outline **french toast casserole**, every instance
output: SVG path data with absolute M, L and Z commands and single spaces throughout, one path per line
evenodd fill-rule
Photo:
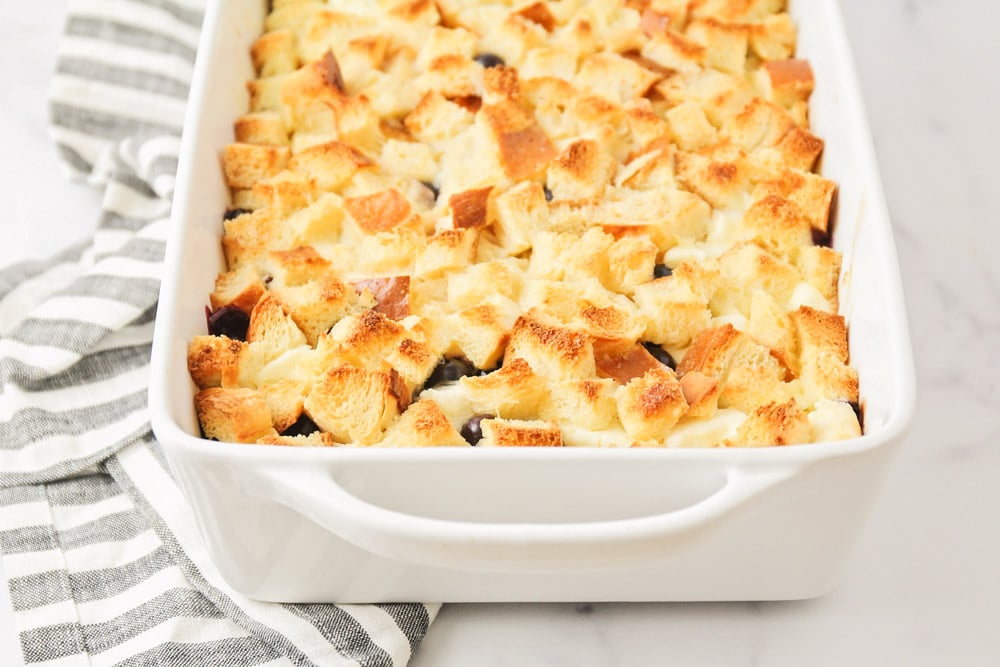
M 207 333 L 189 342 L 188 368 L 197 388 L 195 406 L 205 437 L 226 441 L 284 445 L 437 446 L 747 447 L 839 440 L 860 435 L 857 374 L 849 364 L 846 320 L 837 312 L 841 255 L 827 243 L 836 184 L 814 172 L 824 143 L 809 131 L 808 101 L 815 82 L 808 62 L 795 58 L 796 30 L 781 0 L 330 0 L 276 0 L 250 53 L 259 76 L 248 83 L 250 110 L 234 122 L 235 141 L 225 147 L 222 162 L 233 205 L 224 215 L 222 243 L 226 264 L 210 295 Z

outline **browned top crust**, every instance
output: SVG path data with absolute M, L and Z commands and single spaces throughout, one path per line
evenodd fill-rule
M 810 64 L 795 55 L 796 30 L 781 0 L 589 0 L 585 3 L 440 0 L 388 0 L 365 9 L 314 2 L 276 2 L 250 52 L 258 76 L 248 84 L 250 108 L 234 122 L 235 141 L 223 149 L 223 174 L 234 196 L 222 243 L 227 266 L 210 290 L 210 309 L 232 308 L 250 314 L 246 340 L 198 335 L 188 346 L 188 370 L 200 391 L 196 403 L 206 436 L 289 446 L 463 446 L 462 427 L 474 416 L 482 417 L 483 446 L 747 446 L 791 444 L 860 432 L 846 404 L 858 399 L 858 376 L 849 364 L 847 327 L 839 308 L 840 252 L 824 246 L 837 184 L 813 172 L 825 145 L 810 129 L 808 100 L 816 83 Z M 281 435 L 306 415 L 322 430 L 309 436 Z

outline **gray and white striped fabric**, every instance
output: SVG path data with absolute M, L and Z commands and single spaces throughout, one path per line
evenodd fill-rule
M 0 548 L 25 663 L 61 667 L 81 665 L 405 665 L 437 611 L 434 605 L 278 605 L 248 600 L 230 588 L 219 576 L 195 527 L 193 516 L 166 466 L 149 426 L 146 404 L 150 345 L 184 106 L 200 29 L 202 0 L 71 0 L 51 91 L 52 135 L 71 175 L 104 188 L 103 214 L 93 240 L 45 261 L 0 268 Z

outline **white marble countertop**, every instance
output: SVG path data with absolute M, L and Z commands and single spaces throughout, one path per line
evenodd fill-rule
M 1000 145 L 1000 86 L 998 82 L 1000 4 L 993 0 L 966 0 L 960 4 L 928 0 L 843 0 L 894 225 L 905 285 L 919 381 L 918 416 L 838 589 L 819 600 L 795 603 L 446 605 L 411 664 L 417 667 L 464 665 L 623 665 L 646 664 L 713 665 L 981 665 L 1000 664 L 1000 518 L 1000 385 L 1000 266 L 994 256 L 1000 245 L 1000 216 L 991 195 Z M 0 31 L 0 133 L 0 265 L 46 254 L 89 233 L 97 217 L 98 193 L 64 180 L 45 130 L 45 93 L 65 1 L 9 4 Z M 21 664 L 4 588 L 0 589 L 0 665 Z

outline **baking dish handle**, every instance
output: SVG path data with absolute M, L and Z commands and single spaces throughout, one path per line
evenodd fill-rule
M 279 470 L 263 471 L 253 484 L 252 495 L 278 501 L 355 546 L 382 557 L 436 567 L 472 571 L 559 571 L 634 566 L 662 558 L 664 551 L 690 541 L 754 497 L 795 475 L 796 470 L 785 468 L 752 469 L 729 469 L 722 484 L 695 502 L 679 509 L 645 516 L 589 522 L 553 523 L 497 523 L 431 518 L 388 509 L 359 498 L 337 481 L 330 472 L 320 469 L 309 471 L 297 470 L 293 486 Z

